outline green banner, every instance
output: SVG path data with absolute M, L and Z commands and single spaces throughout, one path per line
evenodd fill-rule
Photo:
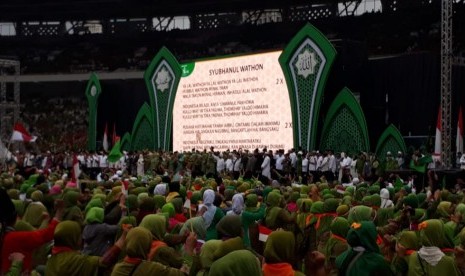
M 87 146 L 88 150 L 92 151 L 96 151 L 97 129 L 97 117 L 98 99 L 101 93 L 101 86 L 97 76 L 95 73 L 92 73 L 89 80 L 87 85 L 85 94 L 87 98 L 88 102 L 89 111 L 88 120 L 89 121 L 88 126 L 88 131 L 87 135 L 88 137 L 87 142 Z

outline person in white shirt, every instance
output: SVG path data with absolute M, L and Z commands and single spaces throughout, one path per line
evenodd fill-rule
M 216 166 L 217 174 L 220 175 L 224 172 L 225 168 L 225 162 L 221 153 L 212 153 L 213 158 L 216 160 Z
M 237 153 L 233 153 L 233 157 L 232 161 L 233 165 L 232 174 L 234 179 L 236 180 L 239 178 L 241 169 L 241 159 L 239 154 Z
M 308 170 L 309 172 L 312 176 L 310 183 L 314 180 L 313 179 L 317 179 L 317 156 L 315 151 L 311 151 L 308 158 L 309 162 L 309 166 Z
M 329 150 L 328 153 L 328 174 L 327 178 L 328 182 L 332 183 L 335 177 L 336 169 L 337 165 L 336 163 L 336 159 L 333 153 L 333 151 Z
M 282 150 L 278 150 L 277 154 L 274 155 L 275 163 L 275 168 L 277 172 L 281 175 L 283 174 L 283 162 L 285 158 L 285 157 Z
M 138 178 L 140 176 L 144 176 L 145 172 L 144 174 L 144 159 L 143 154 L 139 154 L 139 157 L 137 161 L 137 174 Z
M 232 156 L 228 155 L 226 161 L 225 159 L 225 164 L 226 170 L 228 174 L 232 174 L 233 169 L 233 165 Z
M 294 148 L 289 151 L 289 157 L 291 161 L 291 176 L 294 177 L 296 172 L 297 166 L 297 155 Z
M 105 170 L 108 166 L 107 155 L 105 153 L 101 152 L 99 156 L 99 166 L 101 170 Z
M 271 164 L 269 155 L 265 153 L 263 161 L 261 165 L 262 172 L 261 173 L 264 177 L 268 178 L 268 182 L 271 178 L 271 168 L 270 166 Z M 269 183 L 262 183 L 266 185 Z
M 465 153 L 463 153 L 460 159 L 460 168 L 461 170 L 465 170 Z
M 326 178 L 328 174 L 329 168 L 329 158 L 326 151 L 322 155 L 322 159 L 319 167 L 321 174 Z
M 307 184 L 308 182 L 308 177 L 309 163 L 308 154 L 304 154 L 306 155 L 303 155 L 302 164 L 302 184 Z

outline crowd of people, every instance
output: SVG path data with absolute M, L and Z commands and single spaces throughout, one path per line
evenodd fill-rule
M 370 153 L 352 154 L 298 150 L 243 150 L 219 152 L 212 150 L 184 152 L 125 152 L 118 161 L 110 163 L 105 152 L 46 153 L 40 155 L 15 152 L 0 175 L 1 275 L 308 275 L 461 275 L 465 273 L 465 185 L 459 177 L 452 183 L 444 183 L 434 170 L 427 170 L 424 183 L 409 169 L 409 162 L 417 163 L 422 154 L 418 151 L 411 155 L 387 152 L 381 159 Z

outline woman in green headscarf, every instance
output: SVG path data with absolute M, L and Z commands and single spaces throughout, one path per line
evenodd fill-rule
M 248 194 L 245 199 L 245 203 L 246 209 L 242 212 L 241 216 L 243 231 L 243 241 L 246 248 L 252 248 L 256 249 L 260 246 L 260 242 L 258 240 L 258 225 L 257 221 L 262 220 L 265 216 L 266 208 L 266 204 L 261 204 L 260 207 L 257 207 L 258 201 L 258 196 L 255 194 Z
M 254 254 L 247 250 L 239 250 L 232 252 L 221 258 L 217 260 L 212 264 L 209 275 L 222 276 L 253 275 L 261 276 L 260 263 Z
M 103 201 L 99 198 L 93 198 L 95 199 L 91 199 L 87 204 L 85 208 L 85 213 L 87 213 L 91 208 L 95 207 L 104 208 L 104 206 Z
M 456 264 L 462 275 L 465 275 L 465 228 L 463 228 L 460 233 L 456 236 L 456 243 L 457 245 L 455 249 L 455 260 Z
M 403 276 L 407 275 L 408 271 L 408 265 L 410 261 L 412 254 L 420 248 L 420 244 L 418 236 L 414 231 L 402 231 L 397 238 L 396 243 L 396 255 L 393 260 L 392 265 L 396 272 L 396 275 Z
M 45 206 L 40 202 L 31 202 L 27 207 L 25 212 L 24 213 L 22 220 L 28 223 L 37 229 L 41 229 L 46 228 L 48 224 L 48 220 L 44 220 L 44 213 L 47 213 L 47 210 Z
M 435 219 L 422 222 L 419 226 L 420 234 L 420 238 L 422 246 L 419 251 L 413 253 L 409 260 L 408 267 L 408 276 L 423 275 L 439 275 L 458 276 L 460 273 L 455 263 L 454 258 L 446 255 L 440 250 L 446 237 L 444 230 L 444 225 L 442 221 Z
M 435 218 L 442 220 L 443 223 L 446 223 L 450 221 L 450 218 L 453 210 L 451 209 L 452 203 L 448 201 L 441 201 L 438 205 L 436 211 Z
M 353 223 L 348 233 L 346 238 L 350 248 L 339 256 L 336 258 L 336 266 L 342 275 L 351 276 L 380 275 L 393 275 L 388 264 L 386 262 L 380 253 L 378 245 L 376 244 L 377 234 L 376 228 L 373 222 L 369 221 L 362 221 L 359 223 Z
M 293 271 L 292 265 L 295 261 L 294 257 L 295 249 L 295 239 L 293 233 L 286 231 L 274 231 L 269 235 L 265 245 L 264 254 L 264 259 L 265 263 L 262 268 L 264 276 L 285 275 L 305 275 L 298 271 Z
M 372 221 L 375 216 L 376 218 L 376 214 L 372 208 L 365 206 L 359 205 L 361 206 L 356 206 L 350 209 L 348 219 L 349 224 L 351 224 L 355 222 L 359 223 L 363 221 Z
M 332 222 L 330 227 L 331 233 L 330 237 L 326 243 L 325 254 L 326 260 L 325 264 L 326 266 L 326 270 L 329 271 L 329 275 L 338 275 L 338 271 L 335 262 L 336 258 L 341 254 L 349 248 L 347 243 L 346 236 L 350 228 L 348 221 L 342 217 L 336 217 Z
M 45 274 L 49 276 L 56 276 L 67 275 L 71 276 L 86 275 L 97 275 L 99 267 L 108 267 L 115 262 L 124 242 L 126 236 L 125 234 L 116 242 L 114 246 L 107 250 L 103 257 L 82 255 L 79 251 L 81 243 L 81 227 L 76 221 L 63 221 L 58 224 L 54 233 L 54 246 L 52 250 L 52 255 L 47 262 Z
M 153 200 L 154 198 L 155 204 L 155 210 L 161 209 L 166 203 L 166 200 L 164 196 L 160 195 L 154 195 Z
M 181 268 L 183 263 L 183 259 L 176 253 L 174 249 L 170 247 L 164 242 L 164 238 L 166 233 L 166 218 L 161 215 L 152 214 L 144 217 L 141 222 L 140 226 L 150 231 L 152 235 L 151 247 L 148 256 L 147 260 L 155 261 L 168 266 L 176 268 Z
M 111 276 L 146 275 L 183 276 L 184 274 L 181 270 L 163 265 L 157 262 L 147 261 L 147 258 L 151 247 L 152 235 L 150 231 L 142 227 L 137 227 L 130 230 L 127 236 L 125 247 L 127 255 L 122 262 L 116 264 L 112 272 Z
M 203 240 L 205 240 L 206 236 L 206 230 L 205 223 L 203 217 L 199 216 L 200 217 L 194 217 L 190 219 L 187 220 L 183 225 L 180 231 L 180 235 L 183 235 L 187 232 L 185 231 L 189 231 L 193 230 L 193 232 L 197 235 L 198 239 Z
M 78 201 L 80 196 L 79 192 L 71 191 L 69 191 L 64 194 L 65 211 L 64 215 L 63 220 L 69 220 L 78 222 L 82 227 L 83 224 L 83 215 L 79 207 L 78 206 Z
M 278 228 L 286 228 L 287 224 L 295 222 L 296 217 L 296 213 L 291 214 L 280 206 L 284 203 L 282 197 L 278 192 L 272 192 L 268 194 L 266 201 L 267 207 L 265 217 L 265 226 L 272 230 L 276 230 Z
M 102 256 L 108 248 L 111 240 L 113 239 L 120 228 L 120 226 L 116 225 L 111 225 L 103 223 L 104 217 L 104 209 L 99 207 L 92 207 L 87 211 L 85 219 L 86 224 L 83 231 L 82 236 L 84 243 L 82 253 L 86 255 L 98 256 Z
M 197 274 L 198 275 L 208 275 L 210 269 L 215 259 L 214 260 L 214 255 L 215 251 L 219 248 L 222 243 L 222 241 L 218 240 L 209 240 L 201 247 L 200 256 L 199 255 L 200 258 L 201 268 L 197 269 L 199 270 Z

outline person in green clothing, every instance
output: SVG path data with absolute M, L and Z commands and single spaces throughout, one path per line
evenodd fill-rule
M 181 268 L 183 263 L 183 259 L 174 249 L 170 247 L 164 242 L 164 238 L 166 233 L 166 219 L 164 216 L 156 214 L 151 214 L 144 217 L 139 226 L 145 228 L 151 232 L 152 236 L 151 248 L 147 260 L 155 261 L 168 266 L 176 268 Z
M 78 222 L 82 227 L 84 219 L 82 212 L 78 206 L 78 200 L 80 196 L 79 192 L 73 191 L 69 191 L 64 194 L 63 198 L 65 205 L 65 211 L 64 215 L 63 220 L 69 220 Z
M 375 225 L 372 221 L 362 221 L 359 223 L 355 222 L 351 226 L 346 238 L 350 248 L 336 258 L 336 265 L 341 275 L 351 276 L 386 275 L 393 275 L 388 264 L 380 253 L 379 248 L 376 242 L 377 238 L 377 233 Z
M 286 228 L 286 225 L 290 223 L 294 223 L 296 219 L 296 213 L 291 214 L 286 210 L 281 207 L 284 202 L 281 195 L 277 192 L 270 192 L 267 197 L 266 201 L 267 207 L 265 217 L 265 226 L 272 230 L 280 228 Z
M 330 231 L 330 236 L 326 244 L 325 253 L 326 260 L 325 265 L 329 275 L 337 275 L 338 271 L 336 267 L 335 261 L 338 256 L 348 249 L 348 245 L 347 243 L 346 236 L 350 228 L 348 221 L 342 217 L 337 217 L 331 222 Z
M 419 225 L 420 235 L 420 239 L 422 246 L 419 250 L 411 255 L 408 265 L 408 276 L 423 275 L 442 275 L 455 276 L 461 275 L 455 263 L 454 257 L 448 256 L 441 251 L 441 247 L 444 242 L 445 237 L 444 226 L 442 220 L 432 219 L 423 222 Z
M 232 252 L 217 260 L 212 264 L 209 275 L 222 276 L 235 276 L 240 275 L 255 276 L 261 276 L 260 262 L 254 254 L 247 250 L 238 250 L 233 252 Z
M 264 203 L 257 209 L 258 200 L 258 196 L 255 194 L 250 194 L 246 196 L 245 203 L 246 207 L 244 211 L 242 212 L 241 216 L 243 232 L 243 239 L 245 248 L 250 248 L 254 245 L 257 245 L 258 241 L 258 224 L 255 222 L 261 220 L 265 217 L 265 213 L 266 207 Z
M 269 235 L 265 245 L 264 254 L 264 260 L 265 262 L 262 268 L 263 274 L 264 276 L 283 275 L 304 275 L 301 271 L 294 271 L 292 266 L 295 262 L 295 240 L 294 236 L 292 232 L 284 231 L 274 231 Z
M 184 275 L 184 272 L 188 272 L 188 269 L 183 268 L 183 270 L 178 269 L 166 266 L 157 262 L 147 261 L 147 258 L 151 247 L 152 235 L 150 231 L 142 227 L 137 227 L 130 230 L 128 234 L 125 247 L 127 255 L 122 262 L 116 264 L 111 274 L 112 276 L 143 275 L 153 275 L 176 276 L 180 276 Z M 192 254 L 193 246 L 189 247 Z
M 54 246 L 52 249 L 52 255 L 47 262 L 45 272 L 46 276 L 55 276 L 66 275 L 70 276 L 79 275 L 97 275 L 99 268 L 110 267 L 117 259 L 118 255 L 123 247 L 126 236 L 126 231 L 118 240 L 113 247 L 107 250 L 103 257 L 95 256 L 90 256 L 84 255 L 79 252 L 81 245 L 81 227 L 76 221 L 63 221 L 58 224 L 54 233 Z
M 396 240 L 396 255 L 392 262 L 392 266 L 397 274 L 395 275 L 403 276 L 407 275 L 408 271 L 408 265 L 413 253 L 417 251 L 420 247 L 419 236 L 413 231 L 402 231 L 398 236 Z
M 223 211 L 219 208 L 218 208 L 213 204 L 215 199 L 215 192 L 210 189 L 206 189 L 203 195 L 203 202 L 204 206 L 202 207 L 200 212 L 204 219 L 206 230 L 207 228 L 206 240 L 216 239 L 218 238 L 218 234 L 216 229 L 216 225 L 221 219 L 224 215 Z

